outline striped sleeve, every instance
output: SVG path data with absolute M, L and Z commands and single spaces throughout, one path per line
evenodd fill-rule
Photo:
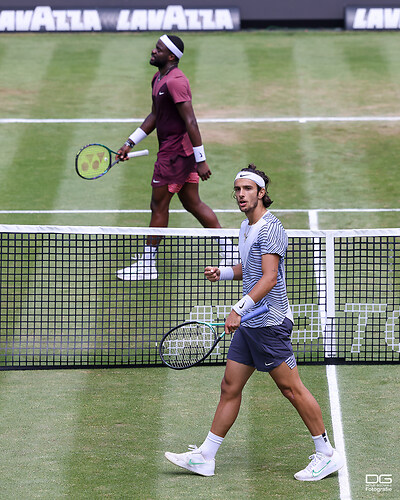
M 280 221 L 276 219 L 276 221 L 269 224 L 266 224 L 260 229 L 258 237 L 258 242 L 260 246 L 261 254 L 278 254 L 281 258 L 285 256 L 288 243 L 287 235 Z

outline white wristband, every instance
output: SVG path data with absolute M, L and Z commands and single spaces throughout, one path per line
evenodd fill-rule
M 205 161 L 206 159 L 204 148 L 204 147 L 202 144 L 201 146 L 193 147 L 193 150 L 196 162 L 197 163 Z
M 245 295 L 242 299 L 237 302 L 232 308 L 235 312 L 241 316 L 242 316 L 250 309 L 255 305 L 255 303 L 252 298 L 248 295 Z
M 129 139 L 135 143 L 135 145 L 137 144 L 147 137 L 147 135 L 139 126 L 129 137 Z
M 221 267 L 219 268 L 220 272 L 220 276 L 219 279 L 220 281 L 227 280 L 233 280 L 234 276 L 234 272 L 232 267 Z

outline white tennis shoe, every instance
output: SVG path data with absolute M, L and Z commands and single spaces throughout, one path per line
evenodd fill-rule
M 155 266 L 154 259 L 144 259 L 143 256 L 138 256 L 137 260 L 130 266 L 120 270 L 118 270 L 116 274 L 118 279 L 125 280 L 139 281 L 140 280 L 154 280 L 158 278 L 158 274 L 157 270 Z
M 319 452 L 317 452 L 309 457 L 310 461 L 309 465 L 304 469 L 293 475 L 297 480 L 304 481 L 318 481 L 335 472 L 344 466 L 344 460 L 340 454 L 334 449 L 332 456 L 327 456 Z
M 185 453 L 177 454 L 169 452 L 165 452 L 165 457 L 171 462 L 176 465 L 180 467 L 188 470 L 194 473 L 204 476 L 213 476 L 215 469 L 215 459 L 210 460 L 206 460 L 203 456 L 200 448 L 198 448 L 194 445 L 190 445 L 189 448 L 190 451 Z

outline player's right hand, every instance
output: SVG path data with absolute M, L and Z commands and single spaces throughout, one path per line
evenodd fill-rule
M 218 267 L 207 266 L 205 269 L 204 273 L 206 278 L 211 282 L 215 282 L 219 280 L 220 278 L 220 271 Z
M 116 160 L 123 161 L 125 161 L 129 159 L 127 155 L 131 150 L 132 148 L 126 145 L 123 145 L 118 151 L 116 155 Z
M 231 311 L 227 318 L 225 322 L 225 332 L 226 334 L 233 333 L 239 328 L 241 321 L 241 316 L 237 314 L 234 310 L 231 310 Z

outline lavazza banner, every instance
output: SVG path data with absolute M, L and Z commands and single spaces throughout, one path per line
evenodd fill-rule
M 397 7 L 374 7 L 370 6 L 366 7 L 361 7 L 351 6 L 346 8 L 345 15 L 345 26 L 347 30 L 400 30 L 400 5 Z
M 161 9 L 124 9 L 120 8 L 106 9 L 69 9 L 55 10 L 48 6 L 38 6 L 30 10 L 0 10 L 0 32 L 55 32 L 116 31 L 169 31 L 236 30 L 240 30 L 240 19 L 239 8 L 184 8 L 180 5 L 171 5 Z

